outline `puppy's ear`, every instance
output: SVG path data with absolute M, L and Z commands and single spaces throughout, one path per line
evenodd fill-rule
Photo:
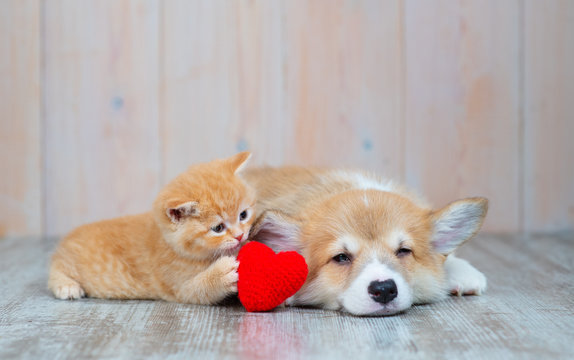
M 168 207 L 166 210 L 166 214 L 175 225 L 180 222 L 186 218 L 192 216 L 198 216 L 199 212 L 198 203 L 190 201 L 185 203 L 180 204 L 174 207 Z
M 251 157 L 251 153 L 246 151 L 237 154 L 227 159 L 226 160 L 230 167 L 232 172 L 236 174 L 242 171 L 245 167 L 248 161 Z
M 300 221 L 278 210 L 266 210 L 255 222 L 251 231 L 251 236 L 252 240 L 261 242 L 272 248 L 275 252 L 286 251 L 295 251 L 300 252 L 301 248 L 300 237 L 301 225 Z
M 475 197 L 456 201 L 431 214 L 431 220 L 434 228 L 431 241 L 437 252 L 446 255 L 452 252 L 463 243 L 474 236 L 480 228 L 486 215 L 488 207 L 488 200 L 485 198 Z

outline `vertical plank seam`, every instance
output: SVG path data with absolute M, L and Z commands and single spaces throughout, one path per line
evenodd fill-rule
M 525 55 L 525 40 L 526 36 L 525 19 L 525 0 L 519 0 L 518 25 L 518 69 L 519 73 L 518 80 L 518 103 L 519 107 L 518 112 L 518 175 L 518 230 L 522 235 L 527 232 L 525 219 L 526 205 L 525 181 L 527 174 L 526 175 L 525 136 L 526 117 L 525 104 Z
M 40 106 L 39 116 L 40 156 L 40 193 L 41 200 L 40 208 L 41 216 L 40 233 L 44 238 L 47 234 L 47 226 L 48 222 L 47 217 L 48 197 L 47 174 L 47 142 L 46 119 L 47 109 L 45 85 L 46 81 L 46 2 L 38 0 L 40 5 L 38 14 L 39 20 L 38 34 L 39 38 L 38 50 L 39 62 L 39 90 L 40 94 L 39 98 Z
M 159 6 L 157 26 L 158 26 L 158 45 L 157 47 L 159 54 L 157 54 L 158 58 L 158 78 L 157 91 L 158 111 L 157 115 L 158 157 L 159 164 L 157 177 L 159 189 L 163 187 L 165 179 L 165 154 L 164 150 L 165 132 L 165 60 L 164 27 L 165 7 L 166 2 L 158 0 L 157 4 Z
M 292 124 L 290 113 L 288 112 L 289 96 L 289 91 L 287 87 L 289 82 L 288 76 L 288 72 L 286 69 L 286 53 L 288 53 L 289 49 L 286 36 L 286 29 L 285 29 L 287 22 L 286 18 L 287 14 L 287 9 L 284 1 L 280 1 L 278 6 L 279 28 L 278 40 L 280 43 L 279 55 L 280 83 L 276 85 L 279 87 L 279 109 L 280 119 L 275 119 L 275 121 L 280 123 L 279 127 L 282 133 L 287 133 L 290 135 L 281 137 L 282 141 L 281 146 L 280 164 L 284 165 L 287 159 L 291 159 L 288 153 L 289 144 L 295 139 L 295 132 L 292 126 L 287 127 L 287 124 Z
M 399 156 L 400 165 L 399 172 L 401 177 L 400 182 L 406 182 L 406 140 L 406 89 L 406 19 L 405 0 L 399 0 L 399 15 L 398 13 L 400 30 L 399 69 L 399 112 L 398 116 L 399 124 L 399 136 L 400 142 L 399 146 L 400 158 Z

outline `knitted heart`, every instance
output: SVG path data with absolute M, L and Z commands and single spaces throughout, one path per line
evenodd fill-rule
M 271 248 L 259 242 L 251 242 L 242 247 L 237 258 L 239 262 L 238 273 L 238 295 L 241 302 L 248 312 L 272 310 L 298 291 L 305 282 L 308 272 L 307 265 L 304 258 L 294 251 L 282 252 L 275 254 Z

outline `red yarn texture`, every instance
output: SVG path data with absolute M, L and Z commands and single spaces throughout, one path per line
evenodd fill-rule
M 305 282 L 308 272 L 308 268 L 304 258 L 294 251 L 282 252 L 275 254 L 271 248 L 259 242 L 251 242 L 242 247 L 237 258 L 239 262 L 238 273 L 238 295 L 241 302 L 248 312 L 268 311 L 272 310 L 298 291 Z

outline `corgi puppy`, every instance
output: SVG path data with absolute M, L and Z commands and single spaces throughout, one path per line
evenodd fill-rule
M 480 294 L 487 288 L 485 276 L 464 260 L 454 257 L 453 251 L 478 232 L 486 215 L 488 202 L 485 198 L 469 198 L 456 201 L 440 209 L 431 209 L 426 202 L 407 189 L 392 182 L 359 171 L 324 170 L 295 167 L 250 169 L 244 173 L 244 178 L 257 192 L 257 217 L 252 230 L 252 238 L 268 245 L 276 251 L 297 251 L 307 260 L 309 275 L 303 287 L 287 301 L 287 305 L 305 305 L 343 311 L 357 315 L 391 315 L 405 310 L 413 304 L 428 303 L 445 298 L 449 293 L 461 295 Z

